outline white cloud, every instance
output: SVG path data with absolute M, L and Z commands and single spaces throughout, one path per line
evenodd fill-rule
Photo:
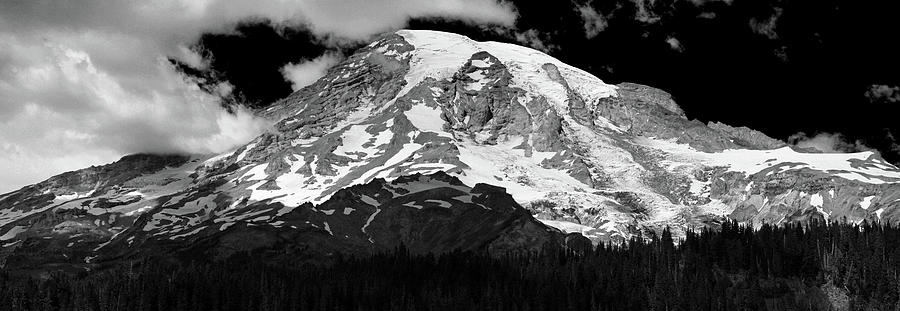
M 749 24 L 752 30 L 756 33 L 764 36 L 770 39 L 774 40 L 779 38 L 777 31 L 777 25 L 780 18 L 783 13 L 783 9 L 779 7 L 774 7 L 774 14 L 765 19 L 761 20 L 754 18 L 750 20 Z
M 295 91 L 299 90 L 306 86 L 312 84 L 317 80 L 326 74 L 327 69 L 338 63 L 342 57 L 335 54 L 324 54 L 314 59 L 295 64 L 288 64 L 281 69 L 282 73 L 287 81 L 291 82 L 292 89 Z
M 657 22 L 661 19 L 653 10 L 654 8 L 655 0 L 633 0 L 637 7 L 637 10 L 635 14 L 635 19 L 641 22 L 649 24 L 653 24 Z
M 608 23 L 606 17 L 602 14 L 601 14 L 588 4 L 582 6 L 576 5 L 576 10 L 578 11 L 582 18 L 585 35 L 588 39 L 594 38 L 608 27 Z
M 511 26 L 515 23 L 516 13 L 511 5 L 492 0 L 333 0 L 331 1 L 298 1 L 298 10 L 316 32 L 334 34 L 353 39 L 364 39 L 373 34 L 404 26 L 408 18 L 415 17 L 441 16 L 479 23 L 494 23 Z
M 897 140 L 893 133 L 892 134 L 891 129 L 885 129 L 886 133 L 886 138 L 891 145 L 890 146 L 891 151 L 896 152 L 894 153 L 900 154 L 900 144 Z
M 0 194 L 61 172 L 113 161 L 126 154 L 140 152 L 220 152 L 256 136 L 267 124 L 244 110 L 231 115 L 222 109 L 218 97 L 204 92 L 193 81 L 186 81 L 164 59 L 174 57 L 195 68 L 204 68 L 208 64 L 198 53 L 187 48 L 204 32 L 231 30 L 237 22 L 249 18 L 265 18 L 284 25 L 305 25 L 324 37 L 346 40 L 362 40 L 377 33 L 403 26 L 409 17 L 442 16 L 464 20 L 512 25 L 516 17 L 513 7 L 490 0 L 455 0 L 433 1 L 396 0 L 337 0 L 333 1 L 241 0 L 168 0 L 146 1 L 107 0 L 81 0 L 76 2 L 40 1 L 0 1 L 0 152 Z M 232 92 L 230 84 L 222 83 L 215 91 L 221 94 Z
M 530 29 L 525 31 L 515 33 L 516 41 L 531 48 L 536 49 L 542 51 L 546 53 L 551 51 L 557 48 L 557 46 L 552 44 L 546 44 L 540 37 L 540 33 L 535 29 Z
M 666 43 L 668 43 L 671 49 L 679 52 L 683 51 L 683 47 L 679 40 L 674 37 L 670 36 L 666 38 Z
M 1 99 L 4 113 L 0 117 L 0 143 L 7 152 L 0 155 L 0 170 L 6 173 L 0 189 L 10 190 L 24 182 L 38 181 L 29 178 L 43 178 L 59 172 L 112 161 L 124 154 L 140 152 L 175 153 L 201 153 L 222 152 L 254 137 L 267 126 L 267 122 L 239 109 L 234 115 L 221 110 L 217 97 L 203 92 L 195 85 L 184 80 L 162 59 L 155 60 L 157 72 L 143 81 L 130 81 L 128 76 L 118 77 L 98 68 L 88 53 L 57 44 L 37 43 L 41 47 L 31 47 L 31 62 L 22 60 L 13 66 L 4 66 L 7 73 L 0 84 Z
M 875 84 L 870 86 L 865 95 L 868 98 L 872 101 L 875 102 L 893 103 L 900 102 L 900 86 L 892 86 L 880 84 Z
M 178 46 L 179 54 L 172 57 L 174 57 L 182 62 L 195 69 L 202 70 L 207 69 L 209 65 L 208 61 L 201 55 L 196 51 L 183 45 Z
M 790 136 L 787 142 L 801 148 L 811 148 L 826 153 L 842 153 L 866 151 L 873 151 L 877 152 L 876 150 L 863 144 L 860 140 L 852 141 L 848 140 L 841 133 L 820 133 L 810 138 L 806 133 L 801 132 Z

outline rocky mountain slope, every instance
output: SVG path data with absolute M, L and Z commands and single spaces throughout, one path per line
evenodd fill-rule
M 445 251 L 453 248 L 526 249 L 548 245 L 574 247 L 581 239 L 561 232 L 578 232 L 596 242 L 626 238 L 671 226 L 677 232 L 700 226 L 714 226 L 725 218 L 756 224 L 822 219 L 851 222 L 900 220 L 900 170 L 871 153 L 825 154 L 799 152 L 752 129 L 689 120 L 667 92 L 634 84 L 611 85 L 538 51 L 510 44 L 474 41 L 451 33 L 403 30 L 380 38 L 329 70 L 326 76 L 259 113 L 275 122 L 271 130 L 229 153 L 203 156 L 129 156 L 114 164 L 67 173 L 0 197 L 0 261 L 27 264 L 24 256 L 48 258 L 46 263 L 104 261 L 149 251 L 224 257 L 235 252 L 268 250 L 276 260 L 295 250 L 307 256 L 346 252 L 373 252 L 402 242 L 419 251 Z
M 390 250 L 402 244 L 414 253 L 439 253 L 454 250 L 482 250 L 501 253 L 507 251 L 534 251 L 547 248 L 564 247 L 580 250 L 591 242 L 579 234 L 564 234 L 537 221 L 500 188 L 484 184 L 468 187 L 454 177 L 439 172 L 429 175 L 414 174 L 389 181 L 381 179 L 339 190 L 329 199 L 318 205 L 305 203 L 284 214 L 276 214 L 285 207 L 279 203 L 259 202 L 237 209 L 232 205 L 218 204 L 225 198 L 216 191 L 226 180 L 195 189 L 190 193 L 160 196 L 161 205 L 142 212 L 99 212 L 97 207 L 83 209 L 58 206 L 51 212 L 33 214 L 17 222 L 15 240 L 4 245 L 3 264 L 8 267 L 39 270 L 49 268 L 80 269 L 122 259 L 137 259 L 149 257 L 223 259 L 242 254 L 285 265 L 324 260 L 337 254 L 370 254 Z M 94 204 L 91 199 L 80 201 L 85 206 Z

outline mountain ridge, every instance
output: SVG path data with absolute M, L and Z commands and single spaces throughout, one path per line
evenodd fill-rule
M 871 153 L 841 154 L 804 154 L 756 130 L 690 120 L 667 92 L 637 84 L 608 85 L 596 77 L 535 50 L 505 43 L 473 41 L 457 34 L 404 30 L 381 37 L 330 69 L 323 78 L 258 113 L 276 122 L 270 130 L 230 153 L 184 157 L 131 156 L 99 169 L 107 179 L 76 178 L 71 184 L 45 182 L 0 196 L 0 227 L 3 262 L 32 250 L 43 257 L 42 247 L 66 249 L 39 241 L 67 241 L 78 253 L 60 261 L 89 263 L 100 254 L 115 259 L 135 250 L 131 244 L 183 248 L 179 241 L 201 241 L 199 252 L 216 258 L 217 243 L 230 243 L 239 251 L 316 245 L 305 250 L 330 249 L 321 240 L 325 227 L 318 205 L 359 203 L 357 199 L 346 195 L 348 189 L 423 177 L 457 179 L 463 193 L 504 193 L 496 204 L 520 207 L 513 220 L 479 238 L 445 227 L 417 249 L 434 251 L 490 245 L 483 240 L 507 233 L 504 249 L 534 249 L 549 243 L 564 247 L 581 239 L 563 232 L 584 235 L 596 243 L 639 237 L 670 226 L 677 236 L 687 230 L 718 225 L 723 221 L 778 224 L 809 220 L 898 222 L 900 170 Z M 361 235 L 371 228 L 377 236 L 393 230 L 376 226 L 384 218 L 411 225 L 425 207 L 471 210 L 473 202 L 450 198 L 403 202 L 385 215 L 370 201 L 353 231 Z M 452 227 L 479 231 L 481 221 L 468 218 Z M 283 233 L 300 244 L 253 244 L 258 241 L 280 241 Z M 419 244 L 418 239 L 396 234 L 387 241 Z M 290 222 L 312 228 L 298 235 L 284 226 Z M 380 244 L 377 237 L 359 235 L 358 245 Z M 245 235 L 223 234 L 235 228 L 254 228 Z M 368 248 L 359 245 L 333 251 L 366 252 Z M 487 218 L 505 214 L 488 205 Z M 96 168 L 59 176 L 92 175 Z M 474 242 L 454 245 L 451 238 Z

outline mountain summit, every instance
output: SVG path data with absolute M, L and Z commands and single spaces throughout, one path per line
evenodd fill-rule
M 455 249 L 530 250 L 546 247 L 580 247 L 584 235 L 595 242 L 613 241 L 672 227 L 677 234 L 691 228 L 714 226 L 728 219 L 755 224 L 818 220 L 855 222 L 900 220 L 900 170 L 870 152 L 847 154 L 805 153 L 752 129 L 690 120 L 667 92 L 631 83 L 612 85 L 541 52 L 512 44 L 474 41 L 463 36 L 443 32 L 403 30 L 378 39 L 329 70 L 325 77 L 258 113 L 276 123 L 273 129 L 231 152 L 218 155 L 170 156 L 134 155 L 108 165 L 63 174 L 0 197 L 0 265 L 47 266 L 63 263 L 80 267 L 123 258 L 164 253 L 219 258 L 252 251 L 278 261 L 331 256 L 336 253 L 373 253 L 403 244 L 418 252 L 441 252 Z

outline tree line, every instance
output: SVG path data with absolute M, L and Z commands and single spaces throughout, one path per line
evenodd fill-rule
M 677 244 L 667 230 L 649 239 L 633 239 L 617 245 L 605 244 L 580 253 L 554 249 L 536 253 L 512 253 L 499 256 L 476 252 L 453 252 L 440 255 L 411 253 L 401 246 L 387 253 L 366 257 L 340 257 L 328 265 L 307 265 L 294 269 L 261 264 L 250 255 L 222 262 L 176 262 L 147 259 L 78 275 L 54 273 L 42 279 L 0 270 L 0 310 L 406 310 L 826 310 L 834 307 L 864 310 L 897 310 L 900 306 L 900 228 L 866 223 L 859 225 L 813 223 L 804 225 L 766 226 L 755 229 L 727 221 L 719 229 L 690 232 Z

